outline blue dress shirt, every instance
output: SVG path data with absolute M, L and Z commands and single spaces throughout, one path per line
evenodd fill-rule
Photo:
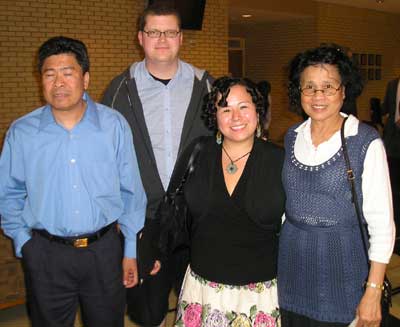
M 37 109 L 14 122 L 7 133 L 0 159 L 0 213 L 2 217 L 1 225 L 5 233 L 13 239 L 17 256 L 21 256 L 21 248 L 30 237 L 30 229 L 44 229 L 52 234 L 60 236 L 74 236 L 94 232 L 117 220 L 125 237 L 125 247 L 124 256 L 129 257 L 136 257 L 136 234 L 143 226 L 145 217 L 146 199 L 139 172 L 130 128 L 123 116 L 116 111 L 94 102 L 85 94 L 87 105 L 83 118 L 72 130 L 68 130 L 56 122 L 49 105 Z

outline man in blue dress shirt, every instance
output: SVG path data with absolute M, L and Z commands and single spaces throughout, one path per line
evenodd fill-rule
M 0 159 L 0 203 L 1 225 L 5 233 L 13 239 L 17 257 L 22 257 L 26 278 L 28 303 L 33 326 L 73 326 L 79 303 L 85 326 L 123 326 L 125 301 L 125 287 L 133 287 L 137 282 L 136 249 L 136 233 L 143 226 L 146 206 L 146 198 L 139 173 L 130 127 L 121 114 L 103 105 L 93 102 L 85 92 L 89 84 L 89 60 L 86 47 L 81 41 L 63 37 L 55 37 L 48 40 L 40 47 L 38 55 L 43 92 L 47 105 L 37 109 L 14 122 L 7 133 Z M 121 245 L 117 223 L 125 239 L 124 250 Z

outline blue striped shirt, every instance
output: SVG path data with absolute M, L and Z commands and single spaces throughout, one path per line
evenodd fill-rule
M 178 70 L 170 82 L 166 85 L 152 77 L 145 66 L 145 61 L 141 61 L 136 65 L 134 75 L 137 84 L 138 92 L 143 108 L 144 115 L 155 157 L 158 170 L 164 189 L 167 189 L 178 154 L 182 130 L 185 117 L 192 94 L 194 81 L 194 70 L 192 66 L 182 61 L 178 61 Z

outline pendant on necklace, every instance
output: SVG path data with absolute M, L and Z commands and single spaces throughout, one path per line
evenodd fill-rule
M 229 163 L 226 167 L 226 169 L 227 173 L 232 174 L 237 173 L 235 172 L 239 169 L 238 168 L 235 164 L 236 163 L 233 162 Z

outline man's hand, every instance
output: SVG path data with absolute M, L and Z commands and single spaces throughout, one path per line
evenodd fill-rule
M 124 256 L 122 264 L 123 272 L 123 283 L 126 288 L 131 288 L 138 284 L 138 278 L 137 261 L 135 258 L 131 258 L 125 257 Z

